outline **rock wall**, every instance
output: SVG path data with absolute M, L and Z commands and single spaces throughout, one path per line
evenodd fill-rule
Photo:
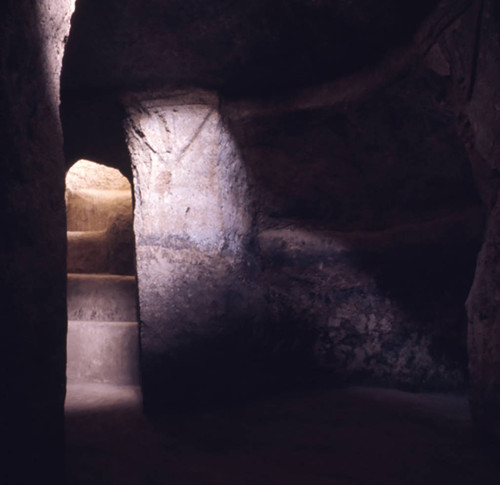
M 474 171 L 475 179 L 488 214 L 487 225 L 483 246 L 479 255 L 473 284 L 467 301 L 470 368 L 470 398 L 473 417 L 484 432 L 500 436 L 500 323 L 498 315 L 498 272 L 499 268 L 498 247 L 500 216 L 498 199 L 499 183 L 498 175 L 500 155 L 500 91 L 498 82 L 500 78 L 500 10 L 497 2 L 487 0 L 476 3 L 444 33 L 438 45 L 450 67 L 450 74 L 453 81 L 453 104 L 458 116 L 458 130 L 468 150 Z
M 39 2 L 8 0 L 0 4 L 0 135 L 2 176 L 0 184 L 2 237 L 0 244 L 0 291 L 2 295 L 1 353 L 0 378 L 2 383 L 0 437 L 2 460 L 0 468 L 0 482 L 8 484 L 63 483 L 64 463 L 63 407 L 65 392 L 66 283 L 65 256 L 64 163 L 58 108 L 60 70 L 65 37 L 68 33 L 73 1 L 54 2 L 43 0 Z
M 328 108 L 297 112 L 259 111 L 259 105 L 247 110 L 252 116 L 243 115 L 228 102 L 225 109 L 228 124 L 248 169 L 256 215 L 257 246 L 261 259 L 267 301 L 282 333 L 274 336 L 274 346 L 302 346 L 326 381 L 359 382 L 417 389 L 464 389 L 467 381 L 466 321 L 464 303 L 473 278 L 475 260 L 481 241 L 484 217 L 476 192 L 467 153 L 453 126 L 454 113 L 446 104 L 447 80 L 421 66 L 401 75 L 398 81 L 360 101 Z

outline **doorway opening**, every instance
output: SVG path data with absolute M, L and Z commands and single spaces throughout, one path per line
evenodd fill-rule
M 66 203 L 68 246 L 67 262 L 68 272 L 67 302 L 68 309 L 67 364 L 67 384 L 90 384 L 139 385 L 137 304 L 136 299 L 135 258 L 131 183 L 118 170 L 86 160 L 80 160 L 71 167 L 66 176 Z

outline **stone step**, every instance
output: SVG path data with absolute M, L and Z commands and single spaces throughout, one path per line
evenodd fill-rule
M 71 273 L 103 273 L 107 272 L 109 264 L 107 233 L 104 229 L 100 231 L 68 231 L 67 236 L 67 270 Z
M 131 225 L 133 216 L 131 189 L 123 190 L 108 190 L 82 189 L 80 188 L 76 190 L 67 189 L 66 194 L 67 218 L 67 227 L 69 231 L 93 231 L 104 230 L 111 226 L 115 221 L 128 221 Z
M 67 269 L 69 273 L 106 273 L 128 275 L 134 274 L 135 249 L 133 232 L 131 228 L 125 228 L 115 225 L 105 230 L 87 231 L 67 231 Z
M 137 294 L 135 276 L 91 274 L 68 274 L 67 292 L 68 320 L 75 321 L 107 321 L 118 322 L 123 321 L 128 322 L 137 320 Z
M 119 385 L 139 385 L 139 357 L 138 326 L 137 322 L 122 321 L 118 322 L 96 321 L 70 321 L 68 323 L 67 346 L 67 381 L 72 384 L 79 383 L 103 383 Z

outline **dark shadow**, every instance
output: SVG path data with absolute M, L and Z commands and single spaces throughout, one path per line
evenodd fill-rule
M 62 86 L 61 103 L 60 111 L 64 134 L 64 145 L 67 168 L 80 159 L 92 160 L 96 162 L 116 168 L 132 183 L 132 175 L 130 155 L 128 151 L 123 123 L 125 112 L 115 93 L 111 91 L 101 90 L 69 91 Z
M 202 3 L 192 0 L 155 1 L 142 10 L 132 3 L 98 2 L 94 0 L 79 0 L 72 21 L 72 28 L 62 80 L 65 88 L 78 90 L 85 87 L 113 87 L 116 91 L 171 88 L 193 86 L 218 90 L 235 95 L 280 94 L 285 90 L 338 78 L 377 62 L 395 48 L 409 43 L 422 22 L 437 4 L 437 0 L 424 0 L 401 5 L 397 0 L 385 0 L 382 4 L 367 0 L 360 4 L 346 2 L 318 1 L 252 0 L 244 3 L 227 0 L 214 0 Z
M 207 410 L 162 413 L 148 420 L 143 417 L 135 401 L 122 399 L 101 407 L 95 405 L 84 412 L 67 412 L 66 425 L 69 484 L 92 483 L 99 485 L 109 483 L 163 485 L 257 483 L 261 484 L 290 483 L 318 485 L 329 483 L 441 483 L 448 480 L 458 484 L 479 483 L 496 484 L 499 470 L 497 444 L 481 445 L 469 419 L 466 398 L 453 396 L 409 394 L 390 390 L 353 388 L 344 390 L 290 392 Z M 106 402 L 106 396 L 94 396 Z

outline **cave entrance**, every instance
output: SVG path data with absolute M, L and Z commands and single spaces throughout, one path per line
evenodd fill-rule
M 68 246 L 67 262 L 68 272 L 67 302 L 68 309 L 67 364 L 67 379 L 69 384 L 94 383 L 121 385 L 137 385 L 139 381 L 138 360 L 138 334 L 132 197 L 131 184 L 118 170 L 86 160 L 80 160 L 71 167 L 66 176 L 66 203 Z

